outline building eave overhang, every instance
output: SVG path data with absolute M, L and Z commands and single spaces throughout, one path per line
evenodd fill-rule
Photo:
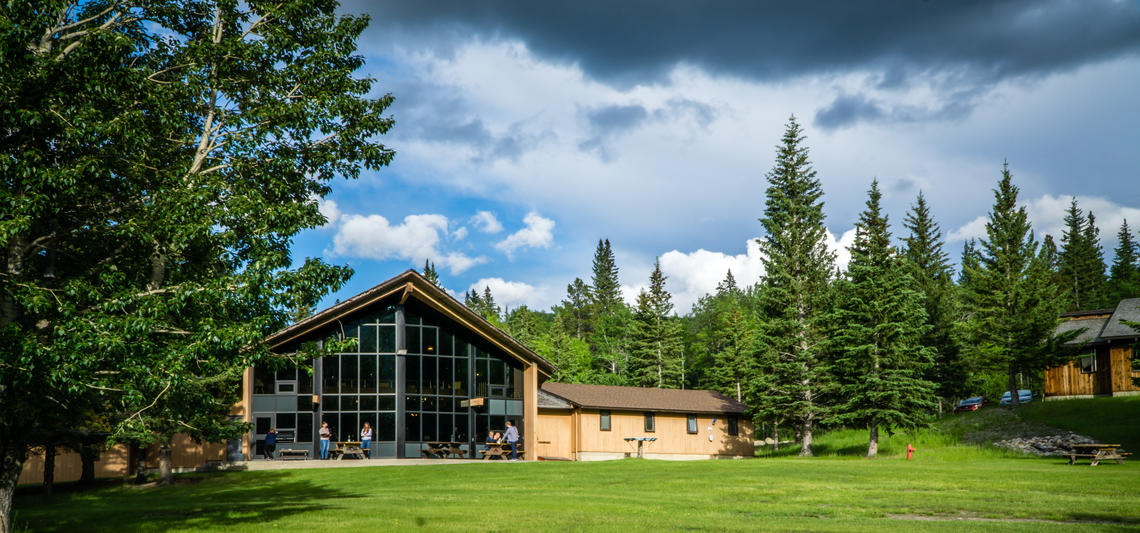
M 304 319 L 267 337 L 266 341 L 271 350 L 277 350 L 288 344 L 313 333 L 371 305 L 399 294 L 399 303 L 404 303 L 410 298 L 414 298 L 480 336 L 523 364 L 535 364 L 541 374 L 548 378 L 555 372 L 555 366 L 498 328 L 413 270 L 408 270 L 399 275 Z

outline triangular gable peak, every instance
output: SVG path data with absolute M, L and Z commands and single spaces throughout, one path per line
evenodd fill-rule
M 315 334 L 327 329 L 336 327 L 339 322 L 351 319 L 383 303 L 390 302 L 403 305 L 413 300 L 474 333 L 524 365 L 535 364 L 540 373 L 548 377 L 553 374 L 555 366 L 468 308 L 445 291 L 429 281 L 414 270 L 407 270 L 401 274 L 306 318 L 268 337 L 267 341 L 271 349 L 280 350 L 301 339 L 310 338 Z

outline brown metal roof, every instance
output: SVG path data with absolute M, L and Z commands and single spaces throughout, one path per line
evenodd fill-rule
M 547 382 L 542 385 L 543 390 L 572 402 L 579 407 L 620 410 L 671 412 L 702 413 L 718 414 L 725 413 L 739 414 L 748 410 L 748 406 L 714 391 L 702 390 L 686 390 L 558 383 Z
M 407 270 L 399 275 L 304 319 L 266 338 L 271 349 L 277 349 L 288 343 L 320 329 L 347 315 L 362 309 L 381 300 L 398 294 L 402 303 L 408 298 L 415 298 L 473 332 L 480 335 L 510 355 L 525 363 L 536 363 L 540 373 L 550 376 L 555 370 L 555 366 L 468 308 L 442 289 L 424 278 L 415 270 Z

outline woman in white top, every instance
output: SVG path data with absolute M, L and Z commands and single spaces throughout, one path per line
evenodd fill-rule
M 370 443 L 372 439 L 373 433 L 370 423 L 365 421 L 360 433 L 361 439 L 361 447 L 366 458 L 370 458 Z

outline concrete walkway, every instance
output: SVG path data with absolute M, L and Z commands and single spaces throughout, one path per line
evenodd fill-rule
M 506 463 L 510 461 L 493 461 L 478 459 L 423 459 L 410 458 L 406 459 L 367 459 L 361 460 L 355 459 L 333 460 L 257 460 L 232 463 L 220 469 L 225 470 L 283 470 L 313 468 L 344 468 L 386 466 L 448 465 L 478 463 L 484 464 L 495 463 Z

